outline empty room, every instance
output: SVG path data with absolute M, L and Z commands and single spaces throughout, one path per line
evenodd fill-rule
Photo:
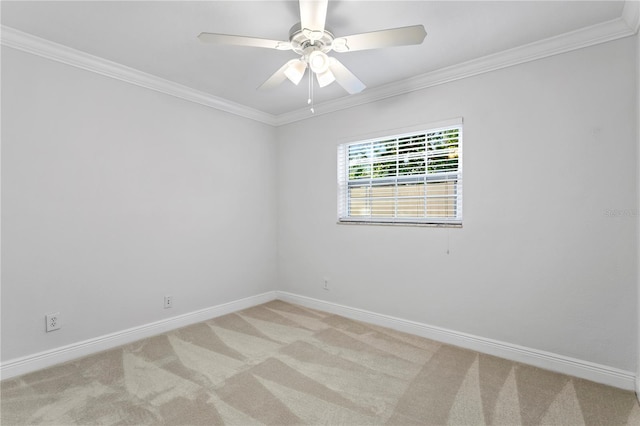
M 0 424 L 5 425 L 171 424 L 175 425 L 640 425 L 640 254 L 640 1 L 386 1 L 336 0 L 208 1 L 1 1 L 1 245 Z

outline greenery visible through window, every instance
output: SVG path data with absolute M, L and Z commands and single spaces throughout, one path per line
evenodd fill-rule
M 340 145 L 339 150 L 339 221 L 409 223 L 433 223 L 460 224 L 462 219 L 462 176 L 461 172 L 462 146 L 462 126 L 448 127 Z

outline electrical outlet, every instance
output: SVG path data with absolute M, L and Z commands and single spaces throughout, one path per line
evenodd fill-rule
M 60 329 L 61 326 L 60 321 L 60 314 L 61 313 L 57 312 L 55 313 L 49 314 L 45 316 L 46 322 L 46 332 L 49 332 Z
M 173 306 L 173 296 L 171 295 L 165 295 L 164 300 L 164 307 L 165 309 L 172 308 Z
M 329 291 L 329 280 L 328 278 L 324 278 L 323 280 L 324 286 L 323 285 L 324 290 Z

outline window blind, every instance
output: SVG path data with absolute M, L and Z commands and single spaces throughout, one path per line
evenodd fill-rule
M 348 222 L 415 223 L 462 224 L 462 125 L 447 127 L 343 144 L 338 147 L 338 220 Z

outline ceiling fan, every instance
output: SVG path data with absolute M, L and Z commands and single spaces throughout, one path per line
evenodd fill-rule
M 339 53 L 406 45 L 421 44 L 427 35 L 423 25 L 417 25 L 383 30 L 340 37 L 336 37 L 325 26 L 328 0 L 299 0 L 300 14 L 300 21 L 290 29 L 288 41 L 282 41 L 251 37 L 203 32 L 197 37 L 202 41 L 207 43 L 265 48 L 281 50 L 290 50 L 299 55 L 299 58 L 288 61 L 260 86 L 259 89 L 268 89 L 277 86 L 287 78 L 296 85 L 300 82 L 308 68 L 316 77 L 319 86 L 323 87 L 335 81 L 339 84 L 350 94 L 360 93 L 366 86 L 336 58 L 326 55 L 332 50 Z

